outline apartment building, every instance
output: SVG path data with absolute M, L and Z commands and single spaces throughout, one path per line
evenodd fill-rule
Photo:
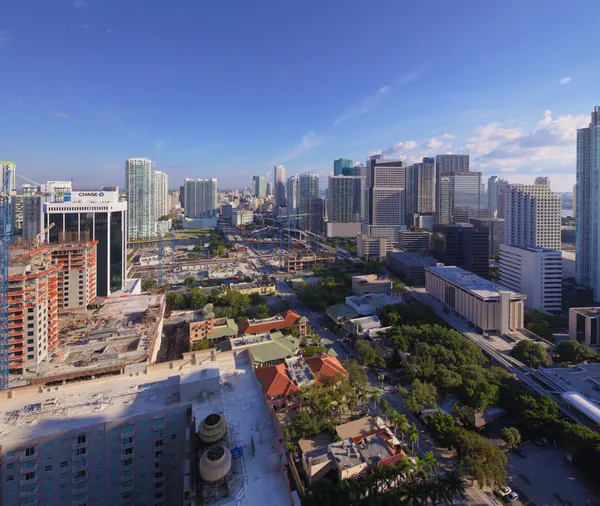
M 58 343 L 58 284 L 60 267 L 52 264 L 51 257 L 47 248 L 43 247 L 34 251 L 10 250 L 8 290 L 9 318 L 8 328 L 9 332 L 8 350 L 9 370 L 14 373 L 21 373 L 26 369 L 36 371 L 40 363 L 45 360 Z
M 352 276 L 352 292 L 356 295 L 364 295 L 368 293 L 384 293 L 390 296 L 392 289 L 392 282 L 388 277 L 381 275 L 372 274 L 368 275 Z
M 553 313 L 561 312 L 562 305 L 562 252 L 545 248 L 523 248 L 502 244 L 500 248 L 500 284 L 526 295 L 525 304 L 526 309 L 533 309 Z
M 96 248 L 99 241 L 88 241 L 83 243 L 63 244 L 53 244 L 48 247 L 54 264 L 60 266 L 58 281 L 58 306 L 59 312 L 85 308 L 94 302 L 97 295 L 96 278 Z
M 385 258 L 387 252 L 392 250 L 392 240 L 390 237 L 382 236 L 372 236 L 361 234 L 357 235 L 357 257 L 364 259 L 368 259 L 373 258 L 378 259 Z
M 128 206 L 127 227 L 127 240 L 133 240 L 144 239 L 154 236 L 155 232 L 156 210 L 156 199 L 154 163 L 150 159 L 144 158 L 128 158 L 125 162 L 125 190 L 127 197 Z
M 555 250 L 561 250 L 561 197 L 551 190 L 550 179 L 545 177 L 540 177 L 535 180 L 534 184 L 530 185 L 521 184 L 509 185 L 505 193 L 505 243 L 521 247 L 540 247 Z
M 207 179 L 199 179 L 185 179 L 184 190 L 184 198 L 185 204 L 184 208 L 186 216 L 192 218 L 217 218 L 217 205 L 218 183 L 217 178 Z
M 430 248 L 431 234 L 430 232 L 418 230 L 400 230 L 398 233 L 398 246 L 404 250 L 415 250 L 428 249 Z
M 161 171 L 154 171 L 155 197 L 155 219 L 158 220 L 162 217 L 168 214 L 170 209 L 169 202 L 168 179 L 168 174 Z
M 524 301 L 526 296 L 473 274 L 458 267 L 440 265 L 425 267 L 425 282 L 427 293 L 444 304 L 448 310 L 453 311 L 480 331 L 504 334 L 523 328 L 524 324 Z

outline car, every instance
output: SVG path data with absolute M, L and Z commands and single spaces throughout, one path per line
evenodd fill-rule
M 511 488 L 507 486 L 502 486 L 498 491 L 499 495 L 503 497 L 507 496 L 512 493 L 512 489 Z
M 525 452 L 517 448 L 513 450 L 515 451 L 514 452 L 522 458 L 527 458 L 527 456 Z
M 518 499 L 518 495 L 516 492 L 512 491 L 507 495 L 505 499 L 510 503 L 512 503 Z

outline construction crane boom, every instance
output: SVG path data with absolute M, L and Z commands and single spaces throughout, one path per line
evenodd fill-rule
M 34 240 L 34 243 L 36 247 L 40 244 L 42 237 L 46 235 L 55 225 L 55 223 L 52 223 L 37 235 L 36 236 Z
M 9 191 L 10 171 L 6 171 L 2 183 L 0 194 L 0 389 L 4 389 L 8 388 L 9 382 L 9 338 L 8 317 L 9 313 L 8 292 L 9 262 L 9 243 L 10 221 L 10 193 Z

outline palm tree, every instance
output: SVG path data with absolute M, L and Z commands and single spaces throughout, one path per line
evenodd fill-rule
M 350 412 L 350 415 L 352 415 L 358 403 L 358 396 L 356 392 L 355 391 L 351 391 L 346 394 L 346 404 Z
M 410 425 L 407 417 L 406 414 L 402 413 L 399 417 L 398 427 L 402 435 L 402 443 L 404 446 L 404 439 L 405 435 L 408 430 Z
M 427 474 L 430 479 L 436 470 L 439 468 L 440 464 L 435 457 L 432 451 L 429 451 L 424 454 L 423 459 L 422 459 L 427 469 Z
M 454 504 L 455 497 L 457 496 L 461 499 L 466 498 L 466 487 L 464 482 L 459 473 L 454 470 L 451 470 L 438 478 L 438 488 L 440 496 L 440 499 L 446 500 L 451 506 Z
M 408 433 L 407 434 L 408 438 L 412 445 L 412 450 L 413 456 L 415 452 L 414 447 L 415 443 L 418 441 L 419 437 L 419 432 L 417 427 L 415 424 L 411 424 L 408 429 Z
M 390 403 L 386 400 L 383 400 L 381 403 L 381 411 L 385 418 L 387 419 L 387 415 L 392 411 L 392 407 Z
M 380 401 L 381 395 L 379 391 L 377 390 L 372 390 L 370 393 L 370 400 L 374 405 L 374 415 L 376 410 L 378 402 Z

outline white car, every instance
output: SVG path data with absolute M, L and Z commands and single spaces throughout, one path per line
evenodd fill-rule
M 516 492 L 512 491 L 504 498 L 510 503 L 512 503 L 518 499 L 518 495 Z
M 511 488 L 507 486 L 502 486 L 498 491 L 499 493 L 503 498 L 508 496 L 512 493 L 513 493 Z

